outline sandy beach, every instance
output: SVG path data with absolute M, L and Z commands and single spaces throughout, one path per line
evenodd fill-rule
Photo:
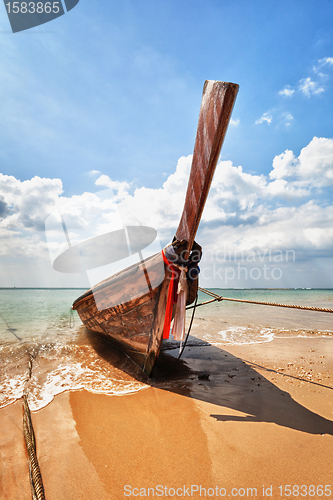
M 307 498 L 329 498 L 332 494 L 333 422 L 333 346 L 331 338 L 280 338 L 268 343 L 226 347 L 200 346 L 186 348 L 182 359 L 168 375 L 164 373 L 174 365 L 177 350 L 163 352 L 159 371 L 148 387 L 132 395 L 111 396 L 78 391 L 61 393 L 46 407 L 32 414 L 37 443 L 37 452 L 47 500 L 106 500 L 137 497 L 186 498 L 217 498 L 225 496 L 237 498 L 290 498 L 297 495 Z M 22 433 L 22 402 L 18 401 L 0 410 L 1 434 L 1 499 L 24 500 L 31 497 L 27 457 Z

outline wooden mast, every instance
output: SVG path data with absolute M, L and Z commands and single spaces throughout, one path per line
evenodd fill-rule
M 190 175 L 183 212 L 176 234 L 177 239 L 181 240 L 184 239 L 188 241 L 188 245 L 187 250 L 191 249 L 200 221 L 217 163 L 239 87 L 237 84 L 207 80 L 204 85 L 202 101 L 199 117 L 197 132 Z

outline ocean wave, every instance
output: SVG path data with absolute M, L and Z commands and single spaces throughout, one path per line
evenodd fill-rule
M 27 394 L 28 402 L 31 410 L 35 411 L 44 407 L 52 401 L 56 395 L 66 391 L 83 389 L 93 393 L 119 395 L 130 394 L 148 387 L 139 371 L 127 357 L 111 346 L 97 339 L 88 339 L 87 334 L 83 334 L 72 341 L 54 341 L 49 343 L 17 344 L 1 345 L 0 356 L 1 369 L 0 374 L 0 382 L 2 389 L 0 396 L 0 407 L 6 406 L 22 398 L 23 394 Z M 29 362 L 31 358 L 32 366 L 31 377 L 29 377 Z
M 273 330 L 268 328 L 259 329 L 243 326 L 232 326 L 218 332 L 215 337 L 213 344 L 216 345 L 226 344 L 239 345 L 249 345 L 259 343 L 264 343 L 271 342 L 274 338 L 275 335 Z

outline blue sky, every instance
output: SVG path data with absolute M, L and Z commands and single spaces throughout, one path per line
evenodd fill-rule
M 111 186 L 119 203 L 126 203 L 141 215 L 141 222 L 161 228 L 161 243 L 166 244 L 176 228 L 182 207 L 182 194 L 190 160 L 179 160 L 192 154 L 203 85 L 206 79 L 233 81 L 241 86 L 222 152 L 219 169 L 199 234 L 204 247 L 217 253 L 226 246 L 235 258 L 227 265 L 237 273 L 229 283 L 225 280 L 226 269 L 207 278 L 204 284 L 219 286 L 270 286 L 333 287 L 331 218 L 332 214 L 333 130 L 333 4 L 329 1 L 216 1 L 130 1 L 96 3 L 80 0 L 77 6 L 64 16 L 36 28 L 12 35 L 5 8 L 0 9 L 0 161 L 1 271 L 0 286 L 86 286 L 85 278 L 62 276 L 52 270 L 43 223 L 60 199 L 82 206 L 83 197 Z M 269 252 L 283 257 L 275 274 L 279 279 L 264 279 L 259 255 L 268 259 Z M 251 267 L 251 251 L 257 255 L 256 267 L 261 270 L 261 278 L 237 277 L 240 254 Z M 285 262 L 288 249 L 295 252 L 294 262 Z M 158 204 L 163 198 L 168 215 Z M 79 216 L 85 219 L 82 207 Z

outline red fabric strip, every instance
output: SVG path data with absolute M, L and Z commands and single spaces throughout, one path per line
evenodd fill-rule
M 165 316 L 163 331 L 163 339 L 169 339 L 170 328 L 172 317 L 173 306 L 177 301 L 177 292 L 179 277 L 181 271 L 170 262 L 168 260 L 165 255 L 162 249 L 162 256 L 165 263 L 171 270 L 172 272 L 171 280 L 169 285 Z

